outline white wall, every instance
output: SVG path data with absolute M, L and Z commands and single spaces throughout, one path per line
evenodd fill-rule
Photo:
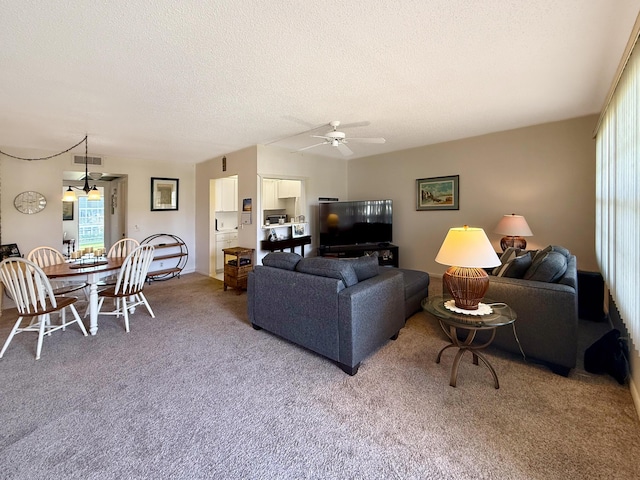
M 527 237 L 528 248 L 537 248 L 552 244 L 565 246 L 577 255 L 579 269 L 597 271 L 595 256 L 595 144 L 592 133 L 597 117 L 593 115 L 585 117 L 502 132 L 348 161 L 349 200 L 391 198 L 394 202 L 394 243 L 400 247 L 400 266 L 426 271 L 440 276 L 448 267 L 436 263 L 434 259 L 449 228 L 466 224 L 484 228 L 498 252 L 501 235 L 492 232 L 503 214 L 514 213 L 524 215 L 534 233 L 534 237 Z M 460 209 L 456 211 L 416 211 L 416 179 L 449 175 L 460 175 Z
M 175 163 L 151 161 L 127 158 L 105 157 L 103 168 L 92 168 L 93 171 L 128 175 L 128 190 L 125 197 L 128 201 L 126 228 L 128 236 L 141 240 L 155 233 L 169 233 L 181 237 L 186 243 L 190 253 L 184 272 L 194 271 L 195 265 L 195 218 L 195 191 L 194 166 Z M 63 171 L 85 170 L 72 164 L 72 154 L 68 153 L 49 160 L 37 161 L 22 161 L 3 156 L 0 160 L 2 243 L 17 243 L 24 255 L 37 246 L 46 245 L 61 249 L 63 230 L 61 192 Z M 150 178 L 152 177 L 179 178 L 179 208 L 178 212 L 150 211 Z M 18 193 L 27 190 L 39 191 L 47 198 L 47 207 L 36 215 L 22 215 L 13 206 L 13 200 Z M 57 153 L 7 148 L 13 155 L 31 158 Z

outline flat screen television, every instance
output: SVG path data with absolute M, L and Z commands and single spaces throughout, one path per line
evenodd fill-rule
M 333 246 L 379 243 L 387 243 L 392 242 L 392 199 L 380 200 L 352 201 L 323 203 L 319 203 L 319 220 L 320 246 L 324 247 Z

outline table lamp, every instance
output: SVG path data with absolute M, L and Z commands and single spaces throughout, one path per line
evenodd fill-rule
M 453 298 L 457 308 L 465 310 L 477 310 L 478 306 L 489 286 L 488 274 L 482 267 L 494 267 L 500 265 L 500 260 L 482 228 L 469 227 L 465 226 L 450 229 L 435 259 L 438 263 L 451 266 L 443 275 L 443 283 Z
M 505 235 L 501 240 L 500 245 L 504 252 L 509 247 L 513 247 L 521 249 L 525 249 L 527 244 L 526 240 L 522 237 L 527 236 L 532 236 L 533 234 L 524 217 L 520 215 L 512 214 L 508 215 L 504 215 L 493 232 Z

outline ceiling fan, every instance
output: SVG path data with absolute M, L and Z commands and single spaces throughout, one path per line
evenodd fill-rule
M 324 135 L 311 135 L 311 137 L 324 139 L 319 143 L 299 149 L 298 151 L 303 151 L 323 145 L 330 145 L 337 148 L 344 156 L 349 156 L 353 154 L 353 152 L 346 144 L 350 142 L 359 143 L 377 143 L 381 144 L 387 141 L 383 138 L 379 137 L 369 138 L 347 138 L 345 133 L 337 130 L 340 125 L 340 121 L 332 121 L 329 124 L 333 129 Z M 359 123 L 346 124 L 341 127 L 345 128 L 369 125 L 369 122 L 357 122 Z

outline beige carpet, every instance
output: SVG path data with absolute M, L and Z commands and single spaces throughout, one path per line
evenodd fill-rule
M 533 479 L 640 478 L 640 425 L 628 389 L 606 376 L 593 376 L 578 368 L 567 378 L 554 375 L 547 369 L 492 350 L 488 354 L 500 378 L 501 389 L 494 389 L 489 371 L 464 357 L 456 389 L 448 385 L 453 352 L 446 353 L 441 364 L 435 364 L 435 355 L 446 342 L 434 318 L 421 313 L 411 317 L 398 338 L 364 361 L 357 375 L 350 378 L 330 361 L 249 325 L 246 312 L 246 293 L 223 292 L 221 282 L 194 273 L 179 279 L 155 283 L 145 289 L 157 319 L 140 309 L 131 317 L 131 333 L 125 333 L 120 321 L 103 317 L 96 337 L 82 337 L 77 329 L 57 332 L 45 340 L 41 361 L 34 361 L 36 336 L 25 334 L 16 337 L 0 363 L 0 479 L 64 478 L 83 479 L 139 478 L 320 479 Z M 12 318 L 5 313 L 0 319 L 0 342 L 6 338 Z

